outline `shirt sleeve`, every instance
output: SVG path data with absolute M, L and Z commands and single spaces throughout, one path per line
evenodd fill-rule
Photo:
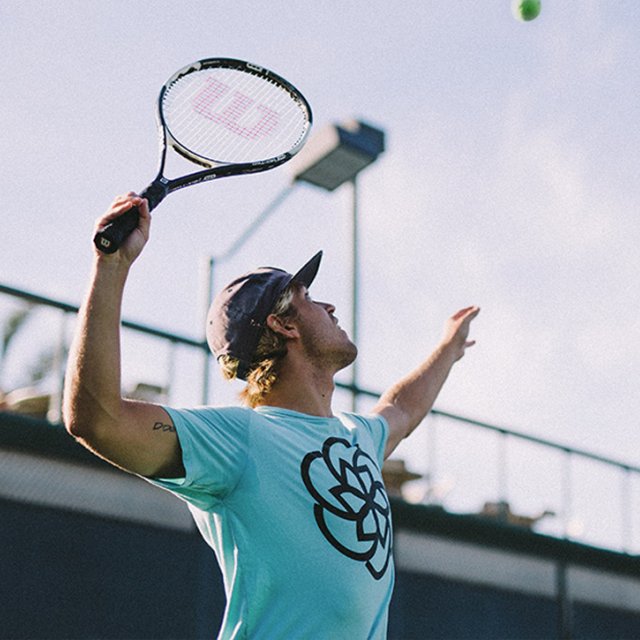
M 247 409 L 236 407 L 228 408 L 174 409 L 164 407 L 173 421 L 181 447 L 185 474 L 185 478 L 144 478 L 151 483 L 166 489 L 177 495 L 189 503 L 203 510 L 212 509 L 232 491 L 238 483 L 243 473 L 247 457 L 247 448 L 249 417 Z
M 347 415 L 349 420 L 356 425 L 359 430 L 363 431 L 371 441 L 376 457 L 377 461 L 381 469 L 384 462 L 384 454 L 389 432 L 389 427 L 387 421 L 383 416 L 378 414 L 362 415 L 351 413 Z

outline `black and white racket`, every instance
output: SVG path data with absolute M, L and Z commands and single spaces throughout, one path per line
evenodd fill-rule
M 305 98 L 292 84 L 273 72 L 248 62 L 227 58 L 212 58 L 198 61 L 177 71 L 161 89 L 158 100 L 158 125 L 160 137 L 160 159 L 158 173 L 153 181 L 140 195 L 148 200 L 150 210 L 154 208 L 170 193 L 178 189 L 205 181 L 229 176 L 266 171 L 285 163 L 302 148 L 310 131 L 312 120 L 311 108 Z M 104 253 L 114 253 L 138 224 L 139 211 L 134 207 L 98 231 L 93 239 L 96 247 Z M 185 158 L 205 168 L 173 179 L 164 177 L 167 144 Z

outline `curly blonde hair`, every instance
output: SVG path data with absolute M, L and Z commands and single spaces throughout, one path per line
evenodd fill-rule
M 240 400 L 248 406 L 254 408 L 262 403 L 277 381 L 281 362 L 287 352 L 286 339 L 280 334 L 265 326 L 248 373 L 246 377 L 246 385 L 240 394 Z M 301 285 L 292 281 L 277 299 L 271 314 L 284 318 L 292 318 L 296 317 L 296 311 L 292 304 L 294 293 Z M 228 380 L 236 379 L 240 362 L 235 356 L 223 355 L 218 359 L 223 377 Z

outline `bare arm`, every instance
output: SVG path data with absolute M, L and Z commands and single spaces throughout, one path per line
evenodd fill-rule
M 468 307 L 457 312 L 447 321 L 443 338 L 429 358 L 385 392 L 374 408 L 373 412 L 384 416 L 389 424 L 390 432 L 385 451 L 385 459 L 391 454 L 402 440 L 412 433 L 431 409 L 455 362 L 464 356 L 466 348 L 471 346 L 476 342 L 467 340 L 471 322 L 479 313 L 479 307 Z
M 99 227 L 134 205 L 138 205 L 140 212 L 139 226 L 116 253 L 107 256 L 95 251 L 90 287 L 78 317 L 78 323 L 68 362 L 65 383 L 63 415 L 67 430 L 85 446 L 112 463 L 129 471 L 148 476 L 176 477 L 183 474 L 181 453 L 176 433 L 170 418 L 163 408 L 156 405 L 123 399 L 121 393 L 120 319 L 123 293 L 130 267 L 148 241 L 150 218 L 146 201 L 130 194 L 116 199 L 105 216 L 98 221 Z

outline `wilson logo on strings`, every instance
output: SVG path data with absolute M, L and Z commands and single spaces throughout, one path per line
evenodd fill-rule
M 254 140 L 268 136 L 272 133 L 279 123 L 279 114 L 268 106 L 257 102 L 252 98 L 236 90 L 232 90 L 228 85 L 214 78 L 208 78 L 206 83 L 199 93 L 194 97 L 192 103 L 194 111 L 200 115 L 220 125 L 229 131 L 245 139 Z

